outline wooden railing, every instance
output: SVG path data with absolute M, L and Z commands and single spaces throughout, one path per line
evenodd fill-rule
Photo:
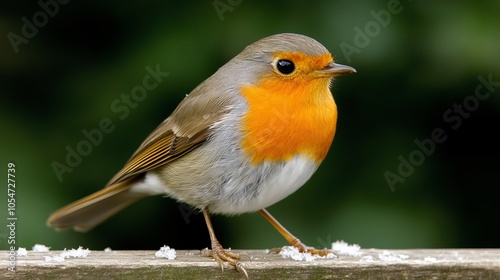
M 319 259 L 312 261 L 298 261 L 284 258 L 278 254 L 269 254 L 263 250 L 233 250 L 236 252 L 249 254 L 250 258 L 242 257 L 241 262 L 248 272 L 250 279 L 500 279 L 500 249 L 425 249 L 401 250 L 362 249 L 359 256 L 338 255 L 338 258 L 326 259 Z M 9 260 L 9 251 L 1 251 L 0 265 L 4 268 L 0 274 L 0 279 L 244 279 L 243 275 L 230 266 L 221 271 L 213 259 L 201 255 L 199 251 L 189 251 L 177 250 L 175 259 L 156 258 L 154 251 L 91 251 L 86 257 L 80 258 L 69 257 L 62 260 L 54 257 L 60 256 L 61 251 L 39 252 L 28 251 L 27 256 L 17 256 L 14 262 Z

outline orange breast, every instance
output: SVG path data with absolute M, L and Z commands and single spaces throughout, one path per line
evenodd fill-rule
M 272 76 L 266 76 L 256 85 L 245 86 L 241 89 L 241 93 L 247 99 L 249 109 L 242 120 L 242 127 L 243 133 L 242 148 L 251 158 L 253 164 L 258 164 L 264 161 L 282 161 L 287 160 L 297 155 L 307 156 L 318 164 L 323 160 L 329 149 L 335 133 L 337 117 L 337 111 L 335 102 L 329 90 L 329 80 L 314 78 L 307 76 L 286 80 L 282 77 Z

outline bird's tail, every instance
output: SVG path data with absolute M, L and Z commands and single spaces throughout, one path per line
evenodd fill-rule
M 47 225 L 58 230 L 62 230 L 72 228 L 77 231 L 86 232 L 104 221 L 108 218 L 135 202 L 149 195 L 142 193 L 131 192 L 130 190 L 137 178 L 131 178 L 120 182 L 116 183 L 90 195 L 74 202 L 54 212 L 47 221 Z

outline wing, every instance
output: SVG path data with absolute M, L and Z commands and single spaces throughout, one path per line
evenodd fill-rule
M 107 186 L 120 182 L 129 178 L 157 168 L 170 162 L 178 158 L 199 146 L 207 139 L 208 129 L 199 132 L 196 138 L 181 137 L 174 134 L 172 130 L 168 130 L 155 139 L 151 139 L 151 144 L 140 148 L 136 152 L 119 172 L 108 182 Z
M 211 87 L 206 85 L 210 82 L 210 78 L 197 87 L 181 102 L 172 115 L 159 125 L 145 140 L 120 171 L 108 182 L 107 187 L 127 179 L 144 173 L 169 163 L 195 149 L 204 143 L 210 137 L 210 128 L 224 116 L 230 108 L 231 100 L 228 95 L 206 91 Z

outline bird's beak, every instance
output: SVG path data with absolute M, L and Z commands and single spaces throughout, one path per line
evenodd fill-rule
M 340 76 L 358 72 L 352 67 L 332 62 L 328 63 L 323 69 L 313 72 L 317 75 L 321 77 L 328 77 L 332 78 L 338 76 Z

